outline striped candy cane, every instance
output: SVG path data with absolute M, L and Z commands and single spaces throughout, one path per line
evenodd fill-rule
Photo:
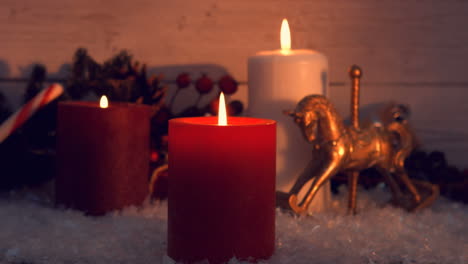
M 33 98 L 24 105 L 16 112 L 7 119 L 0 127 L 0 143 L 2 142 L 33 115 L 36 111 L 43 107 L 56 98 L 63 92 L 63 88 L 60 84 L 56 84 L 56 83 L 51 85 L 46 89 L 43 90 Z

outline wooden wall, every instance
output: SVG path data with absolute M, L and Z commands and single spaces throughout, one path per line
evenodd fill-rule
M 448 152 L 451 163 L 468 167 L 468 106 L 465 102 L 468 97 L 468 76 L 466 69 L 468 54 L 468 1 L 449 0 L 441 1 L 417 0 L 404 1 L 384 0 L 294 0 L 191 0 L 79 0 L 0 0 L 0 77 L 26 76 L 32 63 L 40 62 L 46 64 L 50 73 L 55 76 L 64 76 L 72 55 L 78 46 L 86 47 L 94 57 L 102 61 L 121 49 L 129 49 L 139 60 L 148 64 L 154 72 L 164 72 L 169 79 L 178 71 L 188 66 L 195 71 L 214 71 L 216 75 L 227 71 L 240 80 L 246 80 L 246 59 L 257 51 L 278 48 L 279 27 L 282 17 L 288 17 L 291 27 L 294 48 L 307 48 L 319 50 L 328 56 L 330 64 L 331 89 L 330 96 L 343 114 L 348 114 L 349 92 L 347 69 L 353 63 L 361 65 L 365 73 L 362 94 L 362 104 L 378 103 L 392 99 L 412 105 L 413 122 L 428 150 L 439 149 Z M 23 85 L 0 84 L 0 89 L 9 95 L 12 104 L 17 106 Z M 237 96 L 245 101 L 247 87 L 242 87 Z

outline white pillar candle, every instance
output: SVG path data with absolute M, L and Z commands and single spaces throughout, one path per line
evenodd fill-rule
M 328 83 L 328 62 L 326 57 L 317 51 L 309 50 L 291 50 L 289 27 L 284 19 L 281 31 L 281 49 L 272 51 L 261 51 L 248 59 L 248 115 L 254 117 L 269 118 L 277 121 L 277 190 L 288 192 L 301 173 L 303 173 L 309 162 L 313 161 L 312 146 L 306 142 L 297 126 L 290 116 L 283 115 L 283 110 L 293 110 L 298 102 L 306 95 L 315 94 L 326 94 Z M 330 185 L 326 184 L 317 194 L 309 208 L 310 213 L 320 211 L 327 207 L 330 199 Z

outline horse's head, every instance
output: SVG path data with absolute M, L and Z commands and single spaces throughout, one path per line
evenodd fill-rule
M 340 117 L 337 113 L 333 106 L 325 96 L 321 95 L 308 95 L 299 101 L 294 111 L 285 111 L 284 113 L 294 118 L 295 123 L 300 127 L 304 137 L 305 137 L 306 141 L 311 142 L 319 140 L 333 140 L 339 137 L 344 128 Z
M 311 142 L 315 141 L 316 139 L 318 124 L 318 115 L 313 111 L 284 111 L 284 113 L 294 118 L 294 121 L 300 128 L 306 141 Z

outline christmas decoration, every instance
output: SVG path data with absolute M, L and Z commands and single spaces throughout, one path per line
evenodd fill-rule
M 328 99 L 321 95 L 312 95 L 304 97 L 298 104 L 295 111 L 287 112 L 293 117 L 295 122 L 301 129 L 306 141 L 313 144 L 314 158 L 314 164 L 309 172 L 298 178 L 289 193 L 278 192 L 278 205 L 299 214 L 305 213 L 315 195 L 325 182 L 339 172 L 345 172 L 349 178 L 349 209 L 350 213 L 356 213 L 356 195 L 359 172 L 366 168 L 375 167 L 385 177 L 393 195 L 393 203 L 410 211 L 414 211 L 431 205 L 438 195 L 438 187 L 427 182 L 411 181 L 408 177 L 404 165 L 405 159 L 415 147 L 415 139 L 406 120 L 392 120 L 386 123 L 361 128 L 359 122 L 359 84 L 362 73 L 360 67 L 354 66 L 349 70 L 352 81 L 352 126 L 345 126 L 341 118 Z M 303 199 L 298 198 L 301 190 L 309 180 L 313 180 Z M 401 116 L 401 107 L 396 107 L 391 113 L 392 118 Z
M 80 48 L 74 54 L 70 73 L 64 81 L 64 93 L 58 100 L 80 100 L 93 95 L 97 96 L 106 95 L 111 102 L 129 102 L 148 105 L 152 106 L 151 131 L 151 142 L 152 154 L 149 162 L 152 169 L 156 169 L 167 163 L 167 142 L 168 120 L 174 117 L 191 116 L 202 116 L 211 113 L 209 105 L 216 100 L 219 93 L 215 93 L 212 99 L 205 105 L 199 106 L 201 99 L 205 96 L 212 96 L 210 92 L 214 89 L 225 90 L 231 94 L 237 92 L 237 83 L 232 77 L 225 75 L 218 82 L 214 82 L 207 74 L 192 77 L 188 72 L 181 72 L 175 81 L 176 91 L 167 105 L 164 101 L 168 87 L 163 85 L 162 77 L 154 75 L 148 76 L 146 66 L 133 59 L 132 55 L 124 50 L 100 64 L 91 57 L 86 49 Z M 4 171 L 8 174 L 14 175 L 15 179 L 8 179 L 6 175 L 0 184 L 0 188 L 10 189 L 24 185 L 35 184 L 54 177 L 56 119 L 57 113 L 57 102 L 53 101 L 38 111 L 0 145 L 0 157 L 5 157 Z M 25 103 L 33 98 L 43 91 L 47 80 L 47 68 L 42 65 L 35 65 L 33 69 L 23 96 Z M 195 89 L 200 95 L 195 105 L 188 106 L 178 113 L 174 113 L 174 102 L 181 89 Z M 5 98 L 0 93 L 0 122 L 11 116 L 11 112 L 6 105 Z M 233 101 L 229 115 L 241 115 L 243 108 L 241 101 Z M 151 173 L 152 182 L 156 184 L 160 182 L 156 180 L 159 174 L 167 177 L 166 173 Z M 160 186 L 154 190 L 161 193 L 154 197 L 164 197 L 164 191 L 158 191 L 168 187 Z M 26 163 L 33 163 L 41 166 L 40 171 L 30 166 L 21 166 Z
M 71 98 L 75 100 L 80 99 L 91 92 L 99 96 L 104 94 L 108 97 L 110 101 L 119 101 L 141 103 L 153 106 L 156 113 L 162 105 L 165 93 L 165 88 L 160 85 L 160 79 L 156 76 L 147 77 L 146 70 L 146 65 L 140 65 L 139 61 L 134 61 L 132 56 L 126 50 L 122 51 L 112 58 L 106 61 L 102 64 L 97 63 L 91 56 L 89 56 L 86 50 L 81 48 L 75 54 L 70 77 L 66 81 L 67 91 Z
M 134 61 L 132 56 L 126 51 L 122 51 L 112 58 L 101 64 L 97 63 L 88 53 L 86 49 L 78 49 L 74 56 L 70 74 L 65 81 L 65 94 L 59 99 L 78 100 L 90 94 L 108 94 L 111 100 L 153 104 L 154 110 L 152 121 L 152 149 L 151 168 L 155 169 L 166 163 L 167 139 L 167 119 L 179 116 L 199 116 L 217 113 L 217 94 L 203 94 L 199 96 L 214 96 L 206 105 L 200 105 L 189 106 L 179 113 L 173 113 L 173 101 L 178 95 L 178 91 L 184 89 L 196 89 L 196 80 L 208 78 L 213 84 L 212 89 L 218 88 L 228 94 L 237 92 L 237 83 L 230 75 L 222 76 L 217 82 L 206 76 L 181 72 L 174 81 L 176 91 L 168 104 L 163 103 L 167 87 L 162 86 L 163 80 L 158 76 L 147 76 L 145 67 Z M 3 176 L 0 182 L 0 189 L 10 189 L 25 185 L 38 184 L 54 176 L 56 113 L 57 102 L 53 101 L 38 111 L 0 145 L 0 157 L 3 161 L 0 167 Z M 408 158 L 404 165 L 411 179 L 428 181 L 439 186 L 442 195 L 455 200 L 468 203 L 468 171 L 450 165 L 442 151 L 427 151 L 417 148 Z M 44 65 L 34 65 L 22 99 L 25 104 L 46 87 L 47 71 Z M 373 188 L 385 180 L 375 168 L 367 168 L 360 173 L 360 183 L 367 189 Z M 164 197 L 164 184 L 167 180 L 167 171 L 159 169 L 159 173 L 154 173 L 155 191 L 161 193 L 155 197 Z M 4 95 L 0 93 L 0 125 L 12 114 Z M 243 103 L 235 100 L 230 102 L 227 108 L 229 115 L 240 115 L 243 111 Z M 347 175 L 338 173 L 331 180 L 333 192 L 337 192 L 339 186 L 347 181 Z M 156 186 L 161 181 L 162 185 Z
M 230 76 L 228 75 L 224 75 L 219 81 L 219 86 L 222 92 L 228 95 L 235 93 L 237 91 L 238 85 L 236 81 Z
M 97 63 L 88 53 L 86 49 L 80 48 L 75 53 L 70 77 L 66 80 L 67 93 L 71 99 L 78 100 L 91 93 L 97 96 L 106 95 L 111 102 L 129 102 L 150 105 L 152 108 L 151 131 L 151 147 L 158 151 L 159 156 L 164 156 L 165 150 L 161 148 L 161 137 L 167 134 L 167 120 L 172 117 L 172 113 L 168 113 L 164 103 L 167 87 L 161 86 L 160 77 L 154 75 L 147 76 L 146 69 L 146 65 L 142 65 L 137 61 L 125 50 L 120 52 L 110 59 L 101 64 Z M 159 165 L 163 163 L 163 160 L 151 161 Z
M 181 89 L 189 87 L 190 83 L 191 83 L 191 79 L 189 74 L 187 73 L 182 73 L 178 75 L 176 79 L 177 87 Z
M 0 169 L 2 172 L 2 176 L 0 180 L 0 190 L 8 190 L 21 187 L 26 185 L 33 186 L 40 184 L 54 177 L 55 172 L 54 165 L 55 128 L 56 124 L 56 110 L 57 100 L 52 100 L 60 94 L 62 90 L 61 86 L 57 85 L 50 86 L 48 89 L 44 89 L 45 85 L 46 68 L 42 65 L 35 65 L 32 70 L 23 98 L 24 107 L 18 110 L 16 114 L 12 114 L 6 107 L 4 99 L 0 100 L 0 110 L 2 118 L 1 125 L 2 134 L 5 139 L 0 145 Z
M 196 81 L 195 86 L 195 87 L 200 94 L 202 94 L 209 93 L 213 88 L 214 84 L 212 80 L 205 74 L 204 74 Z
M 20 127 L 39 109 L 43 107 L 60 96 L 63 91 L 62 86 L 58 84 L 54 84 L 43 90 L 32 98 L 23 106 L 15 113 L 9 117 L 6 121 L 4 121 L 0 127 L 0 143 L 5 139 L 13 132 Z M 29 99 L 29 95 L 24 97 Z
M 231 110 L 230 115 L 235 115 L 235 116 L 239 115 L 243 112 L 244 108 L 242 102 L 238 100 L 234 100 L 229 103 L 229 107 Z

